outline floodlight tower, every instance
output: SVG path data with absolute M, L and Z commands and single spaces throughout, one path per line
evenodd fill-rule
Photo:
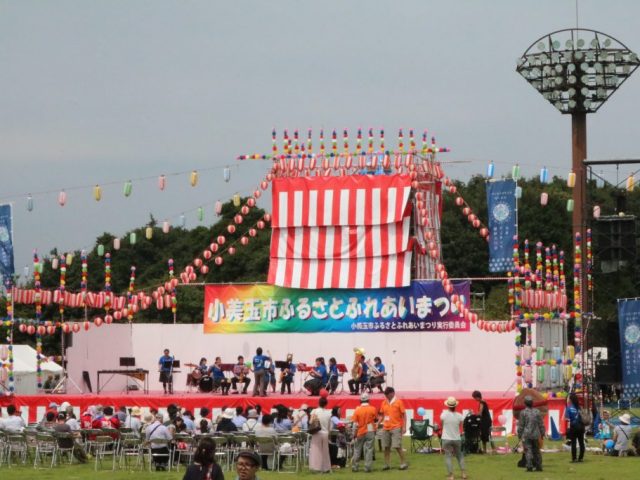
M 575 174 L 575 185 L 573 191 L 573 203 L 572 222 L 573 232 L 580 232 L 584 240 L 586 227 L 585 210 L 586 173 L 584 162 L 587 155 L 587 138 L 586 117 L 588 113 L 595 113 L 640 65 L 639 56 L 613 37 L 594 30 L 573 28 L 556 31 L 543 36 L 537 40 L 529 47 L 518 61 L 516 71 L 520 74 L 547 100 L 563 114 L 570 114 L 572 119 L 572 169 Z M 586 295 L 582 295 L 584 312 L 589 312 L 588 299 Z M 583 289 L 586 282 L 582 281 Z

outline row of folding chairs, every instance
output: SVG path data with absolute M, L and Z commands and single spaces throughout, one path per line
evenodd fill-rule
M 20 433 L 14 432 L 0 431 L 0 465 L 10 467 L 15 464 L 25 465 L 32 459 L 34 468 L 45 466 L 52 467 L 59 463 L 66 461 L 71 464 L 74 457 L 75 443 L 70 447 L 60 447 L 60 440 L 73 440 L 73 436 L 69 433 L 38 431 L 28 430 Z

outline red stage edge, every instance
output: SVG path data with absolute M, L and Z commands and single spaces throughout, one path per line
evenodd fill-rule
M 273 394 L 266 397 L 254 397 L 250 395 L 232 395 L 225 396 L 197 393 L 178 393 L 171 396 L 153 392 L 147 395 L 136 394 L 106 393 L 96 394 L 37 395 L 22 395 L 0 397 L 0 406 L 5 407 L 12 403 L 20 407 L 23 417 L 30 422 L 35 422 L 41 419 L 52 402 L 59 404 L 66 401 L 73 406 L 77 416 L 93 405 L 104 405 L 134 407 L 140 407 L 146 414 L 151 407 L 163 411 L 171 402 L 192 411 L 197 418 L 201 407 L 207 407 L 217 416 L 223 408 L 240 406 L 244 408 L 260 405 L 264 411 L 269 411 L 274 405 L 281 404 L 294 408 L 306 404 L 311 407 L 317 406 L 318 398 L 300 394 L 285 395 Z M 465 412 L 477 409 L 477 403 L 471 397 L 471 392 L 396 392 L 398 398 L 402 399 L 407 410 L 407 419 L 420 418 L 417 413 L 418 408 L 424 408 L 426 412 L 425 419 L 429 419 L 431 423 L 439 423 L 440 414 L 445 410 L 444 402 L 450 396 L 456 397 L 459 401 L 458 411 Z M 489 406 L 495 426 L 501 426 L 500 418 L 504 419 L 508 434 L 514 433 L 515 425 L 513 414 L 513 393 L 484 392 L 483 395 Z M 566 401 L 562 399 L 549 399 L 549 414 L 545 416 L 547 431 L 551 433 L 551 417 L 562 434 L 565 430 L 564 413 Z M 349 417 L 359 404 L 359 396 L 344 394 L 329 396 L 329 407 L 339 406 L 343 417 Z M 373 393 L 371 397 L 371 405 L 378 406 L 384 397 L 379 393 Z

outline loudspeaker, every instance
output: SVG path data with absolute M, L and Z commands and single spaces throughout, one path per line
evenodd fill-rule
M 627 264 L 635 262 L 637 253 L 636 242 L 636 217 L 632 215 L 626 215 L 624 216 L 611 216 L 601 217 L 594 221 L 594 245 L 595 263 L 600 266 L 603 273 L 608 273 L 616 271 L 623 267 Z
M 90 376 L 88 371 L 83 371 L 82 374 L 83 381 L 87 387 L 90 393 L 92 393 L 92 388 Z
M 596 383 L 601 384 L 614 384 L 621 383 L 621 378 L 620 365 L 615 363 L 600 363 L 596 365 Z

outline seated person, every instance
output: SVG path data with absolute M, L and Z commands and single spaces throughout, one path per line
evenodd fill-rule
M 329 360 L 329 370 L 328 387 L 330 394 L 334 394 L 336 390 L 338 385 L 339 375 L 336 359 L 332 356 Z
M 327 370 L 324 361 L 324 357 L 319 357 L 315 360 L 316 364 L 313 370 L 309 372 L 312 378 L 304 383 L 304 388 L 308 390 L 310 394 L 315 396 L 319 395 L 319 392 L 327 382 L 328 378 Z
M 213 380 L 214 388 L 221 388 L 222 395 L 228 395 L 231 384 L 225 376 L 221 368 L 221 357 L 216 357 L 214 364 L 210 367 L 209 372 Z
M 216 427 L 216 432 L 236 432 L 238 429 L 234 423 L 233 424 L 233 419 L 235 415 L 235 410 L 232 408 L 226 408 L 223 413 Z
M 145 435 L 146 441 L 148 442 L 152 440 L 168 440 L 170 443 L 172 439 L 172 435 L 169 429 L 163 423 L 163 416 L 159 414 L 155 416 L 155 421 L 146 428 Z M 166 470 L 169 460 L 170 451 L 168 445 L 163 445 L 152 448 L 153 462 L 156 466 L 156 470 Z
M 187 374 L 187 386 L 198 387 L 200 379 L 208 373 L 209 369 L 207 365 L 207 359 L 203 357 L 200 360 L 199 364 L 191 373 Z
M 238 356 L 238 362 L 234 365 L 233 370 L 233 378 L 230 380 L 234 390 L 233 394 L 237 394 L 241 392 L 238 391 L 237 384 L 239 383 L 243 383 L 243 388 L 242 393 L 246 395 L 248 387 L 252 380 L 249 377 L 250 370 L 244 362 L 244 356 Z
M 80 463 L 87 463 L 87 456 L 81 442 L 79 441 L 80 437 L 78 433 L 73 434 L 70 425 L 66 423 L 67 420 L 65 412 L 60 412 L 57 416 L 56 422 L 52 427 L 57 433 L 71 434 L 65 438 L 58 438 L 58 446 L 63 449 L 73 449 L 73 454 Z
M 381 358 L 376 356 L 374 359 L 374 365 L 378 373 L 369 372 L 371 373 L 369 383 L 370 387 L 373 388 L 377 387 L 379 392 L 379 393 L 383 393 L 382 385 L 386 382 L 386 369 L 384 365 L 381 361 Z
M 614 444 L 613 448 L 610 452 L 610 455 L 615 456 L 626 456 L 630 447 L 630 442 L 632 434 L 631 419 L 630 414 L 626 413 L 619 417 L 620 424 L 615 427 L 613 431 L 613 440 Z

